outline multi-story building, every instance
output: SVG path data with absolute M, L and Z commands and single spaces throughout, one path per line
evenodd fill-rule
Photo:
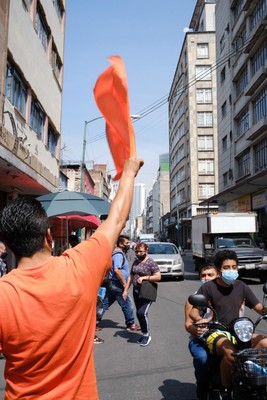
M 216 5 L 217 61 L 216 65 L 218 98 L 218 150 L 219 172 L 219 194 L 214 197 L 218 202 L 220 210 L 231 211 L 240 211 L 253 210 L 258 212 L 259 232 L 261 239 L 267 243 L 267 93 L 267 33 L 266 29 L 267 11 L 267 2 L 262 0 L 233 0 L 229 1 L 217 0 Z
M 154 233 L 155 237 L 159 239 L 164 240 L 167 236 L 165 233 L 163 223 L 163 216 L 170 211 L 170 205 L 169 164 L 169 155 L 170 154 L 167 153 L 159 155 L 159 167 L 157 173 L 157 177 L 153 184 L 152 190 L 149 193 L 146 204 L 146 208 L 147 222 L 146 220 L 147 233 Z
M 136 218 L 142 215 L 144 211 L 145 207 L 146 195 L 145 184 L 141 183 L 134 183 L 133 199 L 129 217 L 129 220 L 127 221 L 126 228 L 127 233 L 132 237 L 134 237 L 137 235 L 136 228 L 137 228 L 136 223 Z
M 58 190 L 59 180 L 60 144 L 63 76 L 64 43 L 65 31 L 65 0 L 18 0 L 14 1 L 2 0 L 0 14 L 0 48 L 1 52 L 0 71 L 1 76 L 0 99 L 0 207 L 18 194 L 39 195 Z
M 169 238 L 180 245 L 186 246 L 191 241 L 191 217 L 204 211 L 206 206 L 199 203 L 218 192 L 217 171 L 217 104 L 216 79 L 215 0 L 197 0 L 190 24 L 186 32 L 172 84 L 169 96 L 169 143 L 170 165 L 170 214 L 168 230 Z

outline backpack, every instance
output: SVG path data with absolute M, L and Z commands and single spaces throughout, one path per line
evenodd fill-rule
M 111 280 L 110 274 L 114 275 L 113 264 L 114 263 L 112 263 L 110 272 L 108 272 L 103 281 L 101 285 L 101 287 L 103 287 L 107 288 L 110 280 Z M 114 250 L 112 254 L 112 257 L 117 254 L 121 254 L 123 258 L 123 262 L 122 265 L 124 265 L 126 260 L 125 254 L 121 251 L 116 251 Z

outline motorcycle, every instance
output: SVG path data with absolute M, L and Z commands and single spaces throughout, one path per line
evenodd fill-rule
M 267 319 L 267 314 L 263 314 L 257 319 L 255 323 L 248 317 L 240 317 L 233 320 L 229 326 L 221 323 L 218 319 L 217 313 L 209 303 L 204 295 L 198 294 L 190 295 L 188 299 L 190 304 L 197 307 L 210 308 L 213 313 L 213 319 L 205 324 L 205 331 L 202 336 L 205 338 L 213 331 L 220 330 L 230 332 L 237 340 L 236 350 L 233 354 L 235 362 L 235 370 L 233 378 L 232 391 L 232 398 L 235 400 L 267 400 L 267 348 L 251 348 L 251 341 L 253 333 L 260 322 Z M 216 361 L 214 365 L 214 357 L 212 357 L 212 362 L 209 393 L 209 400 L 222 400 L 219 367 L 219 358 L 215 356 Z M 267 282 L 263 287 L 263 303 L 264 309 L 267 304 Z M 195 325 L 199 325 L 196 321 Z

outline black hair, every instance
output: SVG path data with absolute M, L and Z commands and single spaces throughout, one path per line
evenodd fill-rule
M 79 242 L 78 236 L 73 234 L 71 234 L 68 239 L 69 239 L 69 243 L 70 243 L 72 247 L 76 246 Z
M 199 271 L 199 276 L 201 275 L 202 271 L 204 271 L 208 269 L 213 268 L 217 270 L 218 269 L 213 262 L 207 262 L 203 264 L 199 267 L 198 273 Z
M 238 264 L 238 260 L 236 252 L 231 250 L 222 250 L 218 252 L 217 252 L 213 260 L 216 267 L 220 270 L 223 262 L 226 260 L 235 260 Z
M 45 239 L 49 225 L 47 215 L 40 202 L 35 199 L 28 197 L 19 197 L 0 211 L 0 231 L 1 237 L 9 248 L 15 255 L 18 260 L 24 257 L 30 257 L 43 248 Z
M 124 244 L 125 240 L 130 240 L 130 237 L 126 235 L 121 235 L 118 237 L 117 244 L 116 243 L 117 247 L 121 244 Z

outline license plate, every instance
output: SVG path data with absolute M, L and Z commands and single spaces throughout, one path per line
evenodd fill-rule
M 250 269 L 255 269 L 255 264 L 245 264 L 245 269 L 249 270 Z
M 160 272 L 167 272 L 168 270 L 167 271 L 167 267 L 164 266 L 160 266 Z

